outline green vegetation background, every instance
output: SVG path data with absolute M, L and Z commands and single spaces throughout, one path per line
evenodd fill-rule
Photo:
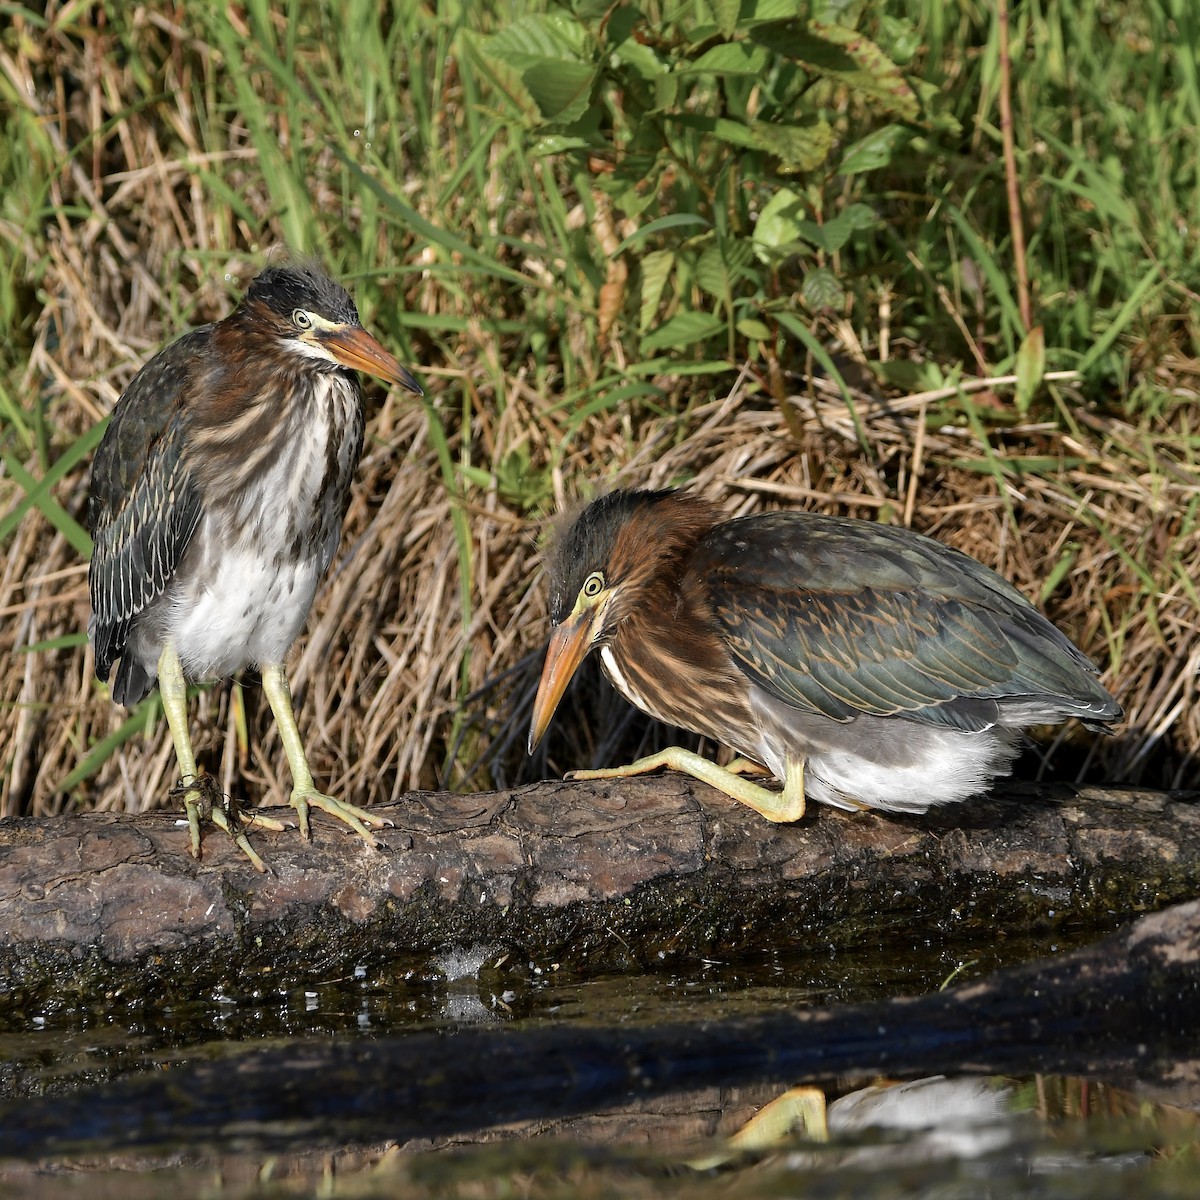
M 163 801 L 171 782 L 170 746 L 153 700 L 126 716 L 92 679 L 86 645 L 86 470 L 103 418 L 141 360 L 189 325 L 222 316 L 274 246 L 318 255 L 355 293 L 366 324 L 428 383 L 423 412 L 373 392 L 368 452 L 343 551 L 297 655 L 302 726 L 326 781 L 364 801 L 439 782 L 475 787 L 615 752 L 616 702 L 593 687 L 532 769 L 523 766 L 519 735 L 545 624 L 537 577 L 540 522 L 566 500 L 616 482 L 692 483 L 737 510 L 783 502 L 912 524 L 958 544 L 1012 577 L 1098 660 L 1131 717 L 1122 738 L 1066 754 L 1069 769 L 1163 785 L 1197 782 L 1199 644 L 1196 397 L 1200 206 L 1200 19 L 1191 0 L 1014 3 L 1004 22 L 1005 4 L 920 0 L 690 0 L 675 4 L 252 3 L 238 4 L 0 3 L 0 553 L 0 812 L 54 811 L 68 804 L 135 808 Z M 279 753 L 253 686 L 202 692 L 198 745 L 226 786 L 271 793 Z

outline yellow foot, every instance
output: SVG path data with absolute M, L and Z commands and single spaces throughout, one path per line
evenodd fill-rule
M 665 767 L 687 774 L 704 782 L 733 799 L 745 804 L 776 824 L 798 821 L 805 813 L 804 778 L 804 760 L 789 761 L 783 789 L 777 792 L 745 779 L 741 772 L 749 770 L 750 764 L 744 759 L 734 760 L 732 772 L 693 752 L 679 747 L 672 747 L 656 754 L 645 757 L 623 767 L 566 772 L 566 780 L 588 780 L 631 777 Z
M 826 1143 L 829 1139 L 826 1115 L 826 1094 L 820 1089 L 812 1087 L 795 1087 L 767 1104 L 727 1141 L 724 1151 L 690 1160 L 688 1165 L 698 1170 L 709 1170 L 727 1163 L 740 1153 L 769 1150 L 794 1131 L 800 1131 L 810 1141 Z
M 391 825 L 391 822 L 361 808 L 318 792 L 315 788 L 307 787 L 293 790 L 290 802 L 297 812 L 301 834 L 307 840 L 311 840 L 309 813 L 310 806 L 321 810 L 343 822 L 353 830 L 373 849 L 383 849 L 384 845 L 371 833 L 371 827 L 376 829 Z
M 189 827 L 189 846 L 192 856 L 197 860 L 201 860 L 201 819 L 210 820 L 230 836 L 259 872 L 266 873 L 266 866 L 242 831 L 232 825 L 225 807 L 225 799 L 212 776 L 187 777 L 171 794 L 175 796 L 181 792 Z M 231 805 L 231 809 L 240 820 L 248 824 L 253 823 L 254 818 L 246 816 Z

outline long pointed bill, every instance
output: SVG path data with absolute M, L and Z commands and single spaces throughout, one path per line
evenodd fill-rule
M 528 751 L 531 755 L 541 740 L 571 679 L 592 648 L 599 615 L 596 609 L 586 609 L 577 613 L 555 629 L 550 639 L 534 705 L 528 743 Z
M 343 326 L 320 336 L 320 340 L 341 365 L 364 372 L 390 383 L 397 384 L 418 395 L 423 395 L 423 390 L 414 377 L 370 334 L 363 329 L 350 326 Z

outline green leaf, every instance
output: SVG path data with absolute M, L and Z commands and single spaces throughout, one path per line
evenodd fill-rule
M 921 34 L 913 22 L 904 18 L 888 15 L 882 15 L 879 22 L 879 31 L 882 48 L 895 63 L 902 65 L 909 62 L 921 48 L 922 42 Z
M 872 41 L 854 29 L 839 25 L 788 20 L 767 23 L 751 27 L 750 36 L 776 53 L 799 62 L 818 73 L 842 82 L 860 97 L 881 111 L 909 121 L 917 121 L 921 111 L 917 96 L 903 74 Z
M 1078 365 L 1079 372 L 1084 375 L 1106 354 L 1118 337 L 1124 333 L 1126 328 L 1143 309 L 1149 295 L 1168 286 L 1167 281 L 1162 279 L 1160 265 L 1156 260 L 1151 262 L 1146 272 L 1115 316 L 1107 324 L 1104 330 Z
M 536 138 L 529 146 L 528 152 L 531 157 L 538 158 L 588 148 L 591 143 L 585 138 L 556 134 Z
M 765 48 L 745 41 L 715 45 L 694 61 L 681 63 L 675 70 L 677 76 L 704 72 L 722 75 L 743 75 L 760 77 L 768 70 L 769 54 Z
M 832 146 L 833 136 L 831 127 L 824 121 L 818 119 L 807 125 L 780 125 L 757 123 L 750 125 L 758 147 L 776 156 L 780 161 L 780 170 L 784 173 L 796 173 L 814 170 L 825 162 Z
M 69 792 L 101 768 L 120 747 L 147 728 L 158 708 L 158 694 L 153 694 L 135 708 L 119 728 L 96 743 L 87 754 L 58 786 L 58 791 Z
M 635 73 L 648 82 L 657 80 L 668 73 L 669 67 L 652 48 L 631 38 L 621 43 L 614 52 L 614 57 L 619 63 L 629 66 Z
M 825 162 L 832 144 L 832 129 L 825 121 L 816 119 L 806 125 L 780 125 L 763 122 L 742 123 L 725 118 L 719 118 L 711 123 L 712 132 L 720 139 L 745 148 L 760 149 L 780 159 L 780 172 L 793 173 L 813 170 Z M 684 119 L 683 123 L 699 126 L 707 123 L 701 119 Z
M 35 653 L 47 651 L 53 651 L 86 645 L 88 641 L 87 633 L 81 630 L 76 632 L 67 634 L 22 646 L 16 648 L 12 653 Z
M 80 556 L 90 560 L 93 545 L 89 534 L 52 495 L 52 489 L 84 458 L 99 444 L 108 424 L 106 417 L 75 440 L 50 466 L 41 480 L 35 479 L 14 456 L 6 454 L 3 459 L 7 472 L 26 494 L 0 521 L 0 544 L 10 535 L 30 507 L 37 507 L 47 521 L 60 531 Z
M 675 264 L 675 253 L 671 250 L 660 250 L 647 253 L 640 261 L 642 276 L 639 323 L 639 333 L 644 334 L 649 328 L 657 313 L 663 292 Z
M 1018 411 L 1022 414 L 1027 413 L 1043 378 L 1045 367 L 1045 343 L 1043 326 L 1038 325 L 1031 330 L 1022 343 L 1016 355 L 1015 373 L 1017 377 L 1016 398 Z
M 900 125 L 887 125 L 870 133 L 850 146 L 846 151 L 837 170 L 838 174 L 846 176 L 862 173 L 884 167 L 891 162 L 895 151 L 909 140 L 910 132 Z
M 791 246 L 801 238 L 799 227 L 807 208 L 805 200 L 798 193 L 783 187 L 775 193 L 763 208 L 754 227 L 753 238 L 756 245 L 766 249 L 779 249 Z
M 642 337 L 641 348 L 644 352 L 652 352 L 668 348 L 682 348 L 705 340 L 725 329 L 725 321 L 710 314 L 690 311 L 677 314 L 654 331 Z
M 835 252 L 843 247 L 856 232 L 873 228 L 878 225 L 879 219 L 873 210 L 865 204 L 857 203 L 849 206 L 819 228 L 823 248 L 830 252 Z
M 852 396 L 844 379 L 829 353 L 816 336 L 801 320 L 791 313 L 781 311 L 775 314 L 778 323 L 804 345 L 840 391 L 856 431 L 857 440 L 864 450 L 868 449 L 869 444 Z
M 668 229 L 690 225 L 698 225 L 708 228 L 711 223 L 696 214 L 676 213 L 652 221 L 641 227 L 624 239 L 614 251 L 611 257 L 615 258 L 628 249 L 654 234 Z
M 528 116 L 527 98 L 533 101 L 542 119 L 562 125 L 577 121 L 588 109 L 597 68 L 589 36 L 585 28 L 566 12 L 521 17 L 486 39 L 468 39 L 486 59 L 490 74 L 523 115 Z
M 740 320 L 736 323 L 737 330 L 746 338 L 759 341 L 769 341 L 773 335 L 770 329 L 762 320 L 747 317 Z
M 824 267 L 819 267 L 807 272 L 801 290 L 801 297 L 804 304 L 810 311 L 817 312 L 823 309 L 839 309 L 845 301 L 845 292 L 840 282 L 831 269 Z
M 1080 553 L 1080 544 L 1076 542 L 1068 542 L 1061 552 L 1057 561 L 1044 581 L 1039 591 L 1039 605 L 1044 604 L 1054 593 L 1060 584 L 1074 567 Z
M 741 7 L 741 0 L 709 0 L 709 6 L 718 29 L 722 35 L 727 38 L 732 37 L 737 28 Z
M 505 61 L 487 52 L 484 47 L 484 39 L 470 30 L 463 30 L 463 37 L 468 57 L 481 76 L 487 79 L 493 89 L 508 102 L 508 106 L 526 126 L 537 126 L 543 119 L 539 106 L 524 82 L 523 74 Z
M 721 245 L 717 242 L 707 246 L 701 254 L 695 268 L 695 282 L 704 291 L 720 301 L 727 303 L 731 300 L 731 279 Z
M 808 0 L 743 0 L 740 12 L 740 24 L 745 27 L 766 22 L 786 21 L 798 18 L 806 14 L 809 8 Z

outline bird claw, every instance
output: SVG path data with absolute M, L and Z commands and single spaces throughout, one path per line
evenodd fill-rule
M 221 793 L 212 775 L 187 776 L 170 794 L 175 796 L 181 793 L 189 828 L 189 849 L 192 857 L 198 861 L 202 858 L 201 833 L 201 820 L 210 820 L 230 836 L 258 871 L 266 874 L 267 868 L 242 831 L 234 826 L 230 818 L 253 825 L 255 818 L 244 813 Z
M 386 845 L 374 836 L 369 829 L 393 825 L 391 821 L 371 813 L 364 809 L 321 793 L 312 788 L 298 788 L 293 791 L 290 802 L 297 812 L 301 835 L 311 842 L 311 829 L 309 817 L 309 806 L 320 809 L 350 827 L 367 845 L 376 850 L 386 849 Z

